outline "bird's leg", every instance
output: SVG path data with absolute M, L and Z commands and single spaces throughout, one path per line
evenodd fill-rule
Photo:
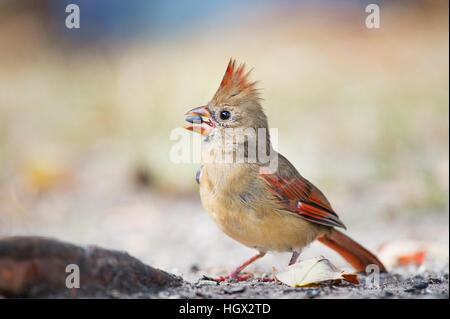
M 263 257 L 265 254 L 265 252 L 260 252 L 260 253 L 254 256 L 235 269 L 230 275 L 231 278 L 236 279 L 238 278 L 238 274 L 249 265 L 258 259 Z
M 292 252 L 292 256 L 289 263 L 289 266 L 295 264 L 300 254 L 298 253 L 300 252 L 294 251 Z M 262 281 L 264 282 L 268 282 L 275 281 L 275 279 L 273 278 L 263 278 Z
M 299 253 L 297 251 L 293 251 L 292 256 L 289 263 L 289 266 L 295 264 L 295 261 L 296 263 L 298 256 L 299 258 Z
M 223 277 L 219 277 L 218 281 L 223 281 L 227 279 L 235 279 L 241 281 L 247 280 L 250 276 L 248 275 L 239 276 L 239 273 L 249 265 L 258 259 L 263 257 L 265 254 L 265 252 L 260 252 L 260 253 L 254 256 L 235 269 L 229 276 Z

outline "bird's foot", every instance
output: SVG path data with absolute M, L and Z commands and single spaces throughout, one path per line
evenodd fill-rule
M 232 274 L 230 275 L 224 276 L 220 276 L 214 280 L 218 282 L 231 281 L 246 281 L 253 277 L 253 274 L 238 275 L 234 275 Z M 254 277 L 255 280 L 262 282 L 273 282 L 277 280 L 275 278 L 265 277 Z
M 272 282 L 277 281 L 275 280 L 277 279 L 268 277 L 264 277 L 262 278 L 257 278 L 259 281 L 264 282 Z
M 235 281 L 246 281 L 252 277 L 253 275 L 251 274 L 239 275 L 235 273 L 231 273 L 230 275 L 224 276 L 219 276 L 216 280 L 216 281 L 221 282 L 228 281 L 226 280 Z

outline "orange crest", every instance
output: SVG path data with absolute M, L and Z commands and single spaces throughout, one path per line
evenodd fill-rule
M 238 95 L 244 97 L 248 98 L 252 97 L 256 98 L 257 96 L 256 90 L 254 87 L 256 82 L 249 82 L 248 77 L 251 72 L 251 70 L 244 74 L 245 64 L 243 63 L 238 67 L 236 69 L 236 60 L 230 59 L 225 73 L 222 80 L 219 88 L 214 96 L 214 100 L 223 100 L 231 98 Z

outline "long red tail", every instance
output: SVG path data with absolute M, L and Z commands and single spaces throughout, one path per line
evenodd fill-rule
M 357 272 L 364 272 L 367 266 L 371 264 L 376 264 L 379 268 L 380 272 L 385 272 L 387 271 L 385 267 L 379 260 L 375 255 L 349 237 L 339 231 L 335 229 L 332 229 L 331 232 L 318 238 L 321 243 L 331 248 L 337 252 L 354 267 Z

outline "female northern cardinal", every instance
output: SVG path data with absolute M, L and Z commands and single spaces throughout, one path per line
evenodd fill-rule
M 207 105 L 189 110 L 187 121 L 193 123 L 198 121 L 200 125 L 188 125 L 186 129 L 199 132 L 207 137 L 202 145 L 202 166 L 197 174 L 203 206 L 220 229 L 232 238 L 249 247 L 257 249 L 259 253 L 232 272 L 229 278 L 240 279 L 238 274 L 252 262 L 264 256 L 267 251 L 290 251 L 292 255 L 289 265 L 295 263 L 302 249 L 316 239 L 336 251 L 344 258 L 359 272 L 364 271 L 369 264 L 376 264 L 382 272 L 386 271 L 384 265 L 369 251 L 333 227 L 345 227 L 322 192 L 299 174 L 293 165 L 284 157 L 273 150 L 267 133 L 262 137 L 256 133 L 254 137 L 258 147 L 265 146 L 268 151 L 275 155 L 278 165 L 274 171 L 269 170 L 266 162 L 262 162 L 259 158 L 251 161 L 249 147 L 250 143 L 248 129 L 268 129 L 268 122 L 260 103 L 255 83 L 248 81 L 249 72 L 244 74 L 244 63 L 237 68 L 234 60 L 230 60 L 219 88 L 212 99 Z M 240 148 L 244 148 L 244 161 L 236 161 Z M 224 161 L 227 156 L 233 161 Z

